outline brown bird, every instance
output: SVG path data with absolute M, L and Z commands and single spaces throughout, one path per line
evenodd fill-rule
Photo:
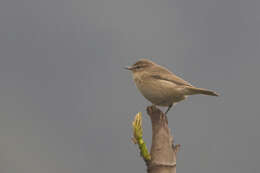
M 190 83 L 175 75 L 166 68 L 146 59 L 141 59 L 130 67 L 124 67 L 132 72 L 134 81 L 137 87 L 143 96 L 153 104 L 160 106 L 167 106 L 168 108 L 165 113 L 166 115 L 170 109 L 174 104 L 183 100 L 190 95 L 201 94 L 213 96 L 219 96 L 214 92 L 206 89 L 194 87 Z

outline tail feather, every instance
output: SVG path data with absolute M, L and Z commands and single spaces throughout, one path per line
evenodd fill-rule
M 200 94 L 214 96 L 220 96 L 218 94 L 213 91 L 201 88 L 189 87 L 187 87 L 188 91 L 188 94 L 192 95 L 195 94 Z

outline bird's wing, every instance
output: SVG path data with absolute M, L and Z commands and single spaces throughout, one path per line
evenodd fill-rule
M 172 82 L 178 85 L 193 86 L 190 83 L 175 75 L 167 69 L 161 66 L 160 65 L 161 69 L 160 67 L 159 71 L 157 67 L 155 72 L 155 70 L 153 71 L 152 69 L 151 77 L 156 78 L 162 80 L 164 80 Z M 161 75 L 162 74 L 164 75 Z

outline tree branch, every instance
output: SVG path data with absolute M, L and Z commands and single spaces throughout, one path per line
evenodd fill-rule
M 134 122 L 140 123 L 139 124 L 141 128 L 142 129 L 141 124 L 143 122 L 139 119 L 141 118 L 141 114 L 137 114 L 135 119 L 133 123 L 134 134 L 134 142 L 135 140 L 138 145 L 140 150 L 141 155 L 143 158 L 147 166 L 147 172 L 150 173 L 176 173 L 176 155 L 179 150 L 180 146 L 181 145 L 174 145 L 174 141 L 173 138 L 170 133 L 170 129 L 168 127 L 168 123 L 167 116 L 159 109 L 154 106 L 151 106 L 147 107 L 147 112 L 151 120 L 152 124 L 152 144 L 150 153 L 147 151 L 151 159 L 147 159 L 143 153 L 141 145 L 143 143 L 145 147 L 146 151 L 147 149 L 142 138 L 142 131 L 141 129 L 141 137 L 140 139 L 140 134 L 139 132 L 139 136 L 138 133 L 139 130 L 140 133 L 140 128 L 134 128 L 138 126 L 134 126 Z

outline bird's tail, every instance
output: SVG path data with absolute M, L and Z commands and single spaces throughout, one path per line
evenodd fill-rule
M 186 87 L 187 91 L 189 95 L 200 94 L 214 96 L 218 96 L 218 94 L 213 91 L 201 88 L 191 87 Z

